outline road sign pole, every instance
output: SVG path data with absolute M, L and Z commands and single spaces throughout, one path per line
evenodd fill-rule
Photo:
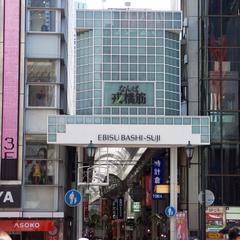
M 172 206 L 176 211 L 177 213 L 177 149 L 176 147 L 174 148 L 170 148 L 170 206 Z M 176 238 L 176 230 L 175 221 L 175 217 L 171 217 L 170 220 L 170 238 L 171 240 L 175 240 Z
M 82 200 L 77 208 L 77 220 L 76 218 L 77 224 L 76 223 L 77 231 L 77 240 L 82 237 L 83 231 L 83 210 L 82 212 L 83 207 L 82 202 L 83 202 Z M 81 164 L 82 163 L 84 159 L 83 158 L 83 148 L 79 147 L 77 147 L 77 155 L 78 153 L 77 160 L 78 164 L 77 163 L 77 176 L 76 174 L 77 187 L 79 190 L 82 196 L 83 196 L 82 187 L 80 186 L 78 186 L 78 179 L 82 179 L 83 175 L 82 177 L 83 173 L 79 171 L 78 172 L 78 168 L 83 169 L 78 165 Z M 78 176 L 79 173 L 80 176 Z

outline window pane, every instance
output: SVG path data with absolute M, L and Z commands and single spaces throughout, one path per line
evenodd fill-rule
M 39 184 L 37 185 L 45 184 L 50 185 L 55 183 L 55 178 L 56 172 L 55 174 L 56 168 L 56 161 L 38 160 L 26 160 L 25 165 L 25 183 L 28 184 Z
M 222 117 L 222 125 L 223 127 L 222 132 L 223 140 L 230 140 L 234 141 L 239 139 L 239 118 L 238 113 L 224 113 Z
M 30 11 L 30 31 L 48 31 L 55 32 L 56 30 L 56 12 L 54 11 L 49 11 L 33 10 L 35 11 Z
M 223 201 L 222 205 L 232 206 L 236 206 L 239 204 L 240 200 L 240 192 L 235 190 L 240 188 L 240 176 L 224 176 L 222 181 L 223 183 Z
M 55 105 L 55 87 L 53 86 L 32 85 L 31 85 L 29 87 L 29 106 L 39 106 L 54 107 Z
M 240 174 L 240 170 L 239 153 L 239 145 L 235 144 L 224 144 L 223 147 L 223 173 L 226 174 Z
M 211 174 L 220 174 L 221 172 L 222 167 L 221 160 L 221 149 L 220 145 L 213 145 L 209 147 L 209 151 L 208 168 L 208 173 Z
M 56 62 L 54 61 L 28 61 L 27 64 L 27 81 L 30 82 L 56 82 Z
M 40 186 L 36 188 L 35 186 L 33 187 L 28 187 L 25 189 L 24 202 L 24 208 L 27 209 L 34 209 L 36 212 L 36 209 L 41 210 L 49 210 L 53 211 L 53 209 L 57 210 L 57 208 L 54 203 L 54 195 L 55 189 L 52 187 Z
M 54 7 L 58 7 L 57 2 L 57 0 L 28 0 L 28 6 L 33 7 L 47 7 L 45 8 Z
M 37 160 L 44 159 L 52 159 L 52 160 L 57 158 L 56 153 L 57 151 L 56 146 L 52 145 L 48 145 L 44 142 L 27 142 L 26 145 L 26 158 L 29 159 L 39 159 Z

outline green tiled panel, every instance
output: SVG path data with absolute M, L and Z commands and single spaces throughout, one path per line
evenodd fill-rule
M 183 118 L 183 125 L 191 125 L 191 118 Z
M 51 142 L 56 142 L 56 134 L 49 134 L 48 137 L 48 141 Z
M 174 118 L 174 125 L 182 125 L 182 118 Z
M 173 118 L 166 118 L 165 120 L 165 124 L 168 125 L 172 125 L 173 123 Z
M 200 127 L 196 126 L 192 126 L 192 134 L 200 134 Z
M 201 143 L 208 143 L 209 141 L 209 135 L 201 135 Z
M 192 118 L 192 125 L 196 125 L 200 126 L 200 118 Z

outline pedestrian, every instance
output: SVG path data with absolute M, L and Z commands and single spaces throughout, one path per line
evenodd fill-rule
M 229 240 L 240 240 L 240 227 L 234 227 L 230 229 L 228 233 L 229 236 Z

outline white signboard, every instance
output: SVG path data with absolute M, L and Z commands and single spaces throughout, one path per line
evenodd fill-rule
M 99 125 L 89 125 L 82 125 L 66 124 L 66 133 L 57 133 L 57 137 L 56 144 L 75 145 L 87 145 L 91 140 L 95 145 L 99 145 L 110 146 L 118 145 L 147 146 L 157 146 L 162 145 L 168 146 L 173 145 L 180 146 L 184 146 L 190 141 L 194 145 L 201 145 L 201 134 L 192 134 L 192 126 L 188 125 Z

